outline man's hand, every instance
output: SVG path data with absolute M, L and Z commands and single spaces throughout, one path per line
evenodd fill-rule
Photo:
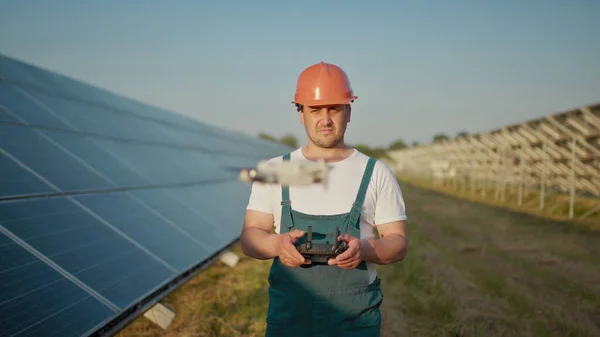
M 309 264 L 312 262 L 310 260 L 305 258 L 300 254 L 295 245 L 298 239 L 304 236 L 304 231 L 298 230 L 300 229 L 296 229 L 288 233 L 280 234 L 278 240 L 276 244 L 276 249 L 277 255 L 280 259 L 283 264 L 289 267 L 298 267 L 303 264 Z
M 346 242 L 347 246 L 348 247 L 346 251 L 334 258 L 330 258 L 328 261 L 328 265 L 335 265 L 341 268 L 346 269 L 350 269 L 355 268 L 361 263 L 362 259 L 361 242 L 359 238 L 353 237 L 346 233 L 343 233 L 339 238 L 340 241 Z

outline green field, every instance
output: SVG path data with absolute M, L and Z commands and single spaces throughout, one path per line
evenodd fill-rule
M 409 253 L 404 261 L 379 268 L 384 294 L 382 336 L 600 336 L 600 232 L 563 222 L 535 217 L 473 202 L 402 183 L 408 213 Z M 263 336 L 267 303 L 267 275 L 270 262 L 253 260 L 245 257 L 236 249 L 242 258 L 234 270 L 219 262 L 163 300 L 178 313 L 168 330 L 162 330 L 142 317 L 120 332 L 119 337 L 142 336 L 186 337 L 191 336 Z

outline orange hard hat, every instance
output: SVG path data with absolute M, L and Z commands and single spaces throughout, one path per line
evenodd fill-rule
M 359 98 L 353 94 L 350 82 L 347 75 L 340 67 L 328 63 L 320 62 L 320 63 L 312 65 L 305 69 L 300 75 L 297 82 L 297 86 L 294 99 L 291 103 L 312 106 L 336 104 L 348 104 Z

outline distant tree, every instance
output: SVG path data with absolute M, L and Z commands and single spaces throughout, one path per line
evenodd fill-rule
M 442 133 L 436 133 L 433 138 L 433 142 L 437 142 L 445 140 L 448 140 L 449 138 L 446 134 Z
M 468 136 L 470 134 L 466 131 L 460 131 L 459 133 L 458 131 L 456 138 L 461 138 L 461 137 L 463 138 Z
M 390 144 L 388 148 L 390 151 L 399 150 L 407 148 L 407 146 L 405 142 L 403 140 L 399 139 Z
M 354 144 L 356 145 L 351 145 L 349 146 L 353 147 L 359 151 L 363 153 L 368 155 L 371 151 L 370 147 L 368 145 L 362 144 Z
M 372 149 L 372 157 L 375 158 L 380 159 L 384 158 L 391 159 L 386 148 L 382 147 L 376 147 Z
M 411 147 L 415 147 L 419 145 L 419 142 L 417 141 L 413 141 L 411 145 L 413 146 Z
M 378 159 L 386 158 L 390 159 L 386 149 L 382 147 L 378 147 L 372 148 L 365 144 L 358 144 L 352 146 L 362 153 L 370 157 L 372 157 Z
M 274 137 L 268 134 L 262 132 L 257 136 L 261 139 L 264 139 L 270 141 L 277 142 L 277 139 Z
M 295 136 L 291 134 L 288 134 L 280 138 L 279 142 L 285 145 L 287 145 L 293 148 L 297 148 L 298 144 L 297 140 Z

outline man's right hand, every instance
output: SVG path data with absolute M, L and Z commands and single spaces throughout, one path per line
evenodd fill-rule
M 279 234 L 276 250 L 277 250 L 277 255 L 283 264 L 289 267 L 298 267 L 304 264 L 309 264 L 312 262 L 310 260 L 303 257 L 298 251 L 295 245 L 298 239 L 304 236 L 304 231 L 297 229 L 283 234 Z

